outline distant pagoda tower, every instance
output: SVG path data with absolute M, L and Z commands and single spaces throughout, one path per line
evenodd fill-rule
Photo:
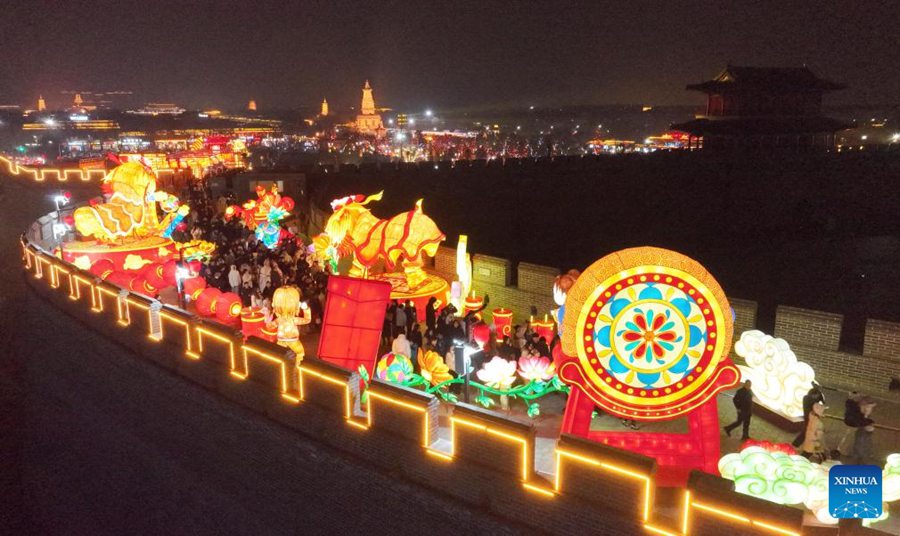
M 361 106 L 361 115 L 375 115 L 375 105 L 373 91 L 368 80 L 366 80 L 364 85 Z
M 37 102 L 37 110 L 40 111 L 44 111 L 46 108 L 46 104 L 44 99 L 41 94 Z
M 81 108 L 83 104 L 83 100 L 80 94 L 81 93 L 75 93 L 75 95 L 73 101 L 73 106 L 77 108 Z
M 357 117 L 357 130 L 363 134 L 367 134 L 382 135 L 385 131 L 380 114 L 376 113 L 373 91 L 367 79 L 362 91 L 361 112 Z
M 329 108 L 328 103 L 326 98 L 323 98 L 323 100 L 321 104 L 320 116 L 325 117 L 329 116 Z
M 247 107 L 248 111 L 257 111 L 257 105 L 255 100 L 254 99 L 250 99 Z

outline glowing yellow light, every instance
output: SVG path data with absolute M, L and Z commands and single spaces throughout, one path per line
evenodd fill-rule
M 164 339 L 165 324 L 164 319 L 166 319 L 185 328 L 186 348 L 185 354 L 193 359 L 199 359 L 200 355 L 193 351 L 190 333 L 190 327 L 186 320 L 184 320 L 165 311 L 160 311 L 159 315 L 160 317 L 160 340 Z
M 540 487 L 523 481 L 522 485 L 526 490 L 540 494 L 551 498 L 555 498 L 555 494 L 550 490 Z
M 750 524 L 750 519 L 740 515 L 704 504 L 696 502 L 691 502 L 692 506 L 719 516 L 741 522 L 741 523 Z
M 234 373 L 236 365 L 234 347 L 233 341 L 227 338 L 199 326 L 196 328 L 198 344 L 198 352 L 202 355 L 203 349 L 204 336 L 212 338 L 228 345 L 229 353 L 229 361 L 232 373 Z M 246 378 L 246 374 L 241 374 L 239 373 L 235 375 L 241 375 Z
M 451 416 L 451 456 L 455 456 L 455 447 L 456 443 L 455 428 L 455 424 L 459 423 L 474 429 L 494 435 L 511 441 L 520 443 L 522 447 L 521 455 L 522 473 L 522 480 L 527 481 L 529 476 L 528 453 L 528 443 L 527 439 L 471 421 L 455 416 Z
M 428 448 L 429 446 L 429 415 L 426 408 L 421 407 L 383 395 L 369 390 L 367 404 L 367 422 L 371 428 L 373 413 L 371 403 L 372 399 L 378 399 L 415 412 L 423 414 L 423 425 L 422 446 Z

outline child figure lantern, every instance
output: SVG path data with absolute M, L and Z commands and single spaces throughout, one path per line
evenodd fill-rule
M 275 290 L 272 301 L 272 307 L 275 317 L 273 324 L 277 332 L 277 344 L 291 349 L 296 355 L 298 361 L 302 360 L 305 355 L 304 347 L 299 340 L 299 331 L 298 326 L 309 324 L 311 320 L 310 313 L 305 303 L 301 302 L 299 290 L 295 287 L 285 286 Z

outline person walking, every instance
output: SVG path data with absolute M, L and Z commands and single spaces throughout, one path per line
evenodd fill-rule
M 752 383 L 750 380 L 746 380 L 741 388 L 734 395 L 733 403 L 737 411 L 737 420 L 723 428 L 725 432 L 730 438 L 731 431 L 742 425 L 742 441 L 750 439 L 749 430 L 752 413 L 752 394 L 751 387 Z
M 874 426 L 874 420 L 871 419 L 871 415 L 876 405 L 875 401 L 871 397 L 865 396 L 860 398 L 859 402 L 860 418 L 860 425 L 856 429 L 850 460 L 850 463 L 861 465 L 874 463 L 874 458 L 873 454 L 874 448 L 873 442 Z
M 795 448 L 799 448 L 804 444 L 806 431 L 808 427 L 810 413 L 813 407 L 817 403 L 825 403 L 824 393 L 822 392 L 821 387 L 818 383 L 812 381 L 812 386 L 802 400 L 804 420 L 803 426 L 800 432 L 793 441 L 792 444 Z
M 235 294 L 240 294 L 241 280 L 241 275 L 236 266 L 232 263 L 228 276 L 228 281 L 231 288 L 231 292 Z
M 800 454 L 815 463 L 822 463 L 828 458 L 828 454 L 825 445 L 824 417 L 825 405 L 821 402 L 816 402 L 812 407 L 808 415 L 808 422 Z

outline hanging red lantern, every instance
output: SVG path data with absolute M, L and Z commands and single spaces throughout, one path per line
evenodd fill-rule
M 163 265 L 161 264 L 155 263 L 148 266 L 143 275 L 146 279 L 147 283 L 158 289 L 168 286 L 163 274 Z
M 115 266 L 112 260 L 104 258 L 101 258 L 92 264 L 90 268 L 91 273 L 98 276 L 103 279 L 105 279 L 109 277 L 111 273 L 115 271 Z
M 216 318 L 225 323 L 232 323 L 241 316 L 242 305 L 241 298 L 237 295 L 230 292 L 221 294 L 217 301 L 215 312 Z
M 177 281 L 176 276 L 177 272 L 178 264 L 176 260 L 167 260 L 163 265 L 162 276 L 167 284 L 170 286 L 176 285 Z
M 211 316 L 215 314 L 217 301 L 222 295 L 221 291 L 212 287 L 201 289 L 195 301 L 195 306 L 198 313 L 203 316 Z
M 294 208 L 295 204 L 294 200 L 290 197 L 286 196 L 282 196 L 281 201 L 281 208 L 288 212 L 289 212 Z
M 512 337 L 512 320 L 513 314 L 511 310 L 500 307 L 502 308 L 497 308 L 492 311 L 492 317 L 495 329 L 495 336 L 498 343 L 503 341 L 506 336 Z
M 206 281 L 200 277 L 194 277 L 183 280 L 182 288 L 185 295 L 190 297 L 191 300 L 196 300 L 199 295 L 207 286 Z
M 490 328 L 486 323 L 482 322 L 476 322 L 472 327 L 472 339 L 476 342 L 482 350 L 490 339 Z
M 131 283 L 131 279 L 135 277 L 134 275 L 119 271 L 115 271 L 110 273 L 105 277 L 105 281 L 113 284 L 123 288 L 129 288 L 129 284 Z

